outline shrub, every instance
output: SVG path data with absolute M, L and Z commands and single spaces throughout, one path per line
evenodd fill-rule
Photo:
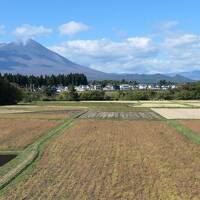
M 79 98 L 80 96 L 80 100 L 86 100 L 84 101 L 89 100 L 104 100 L 105 98 L 105 92 L 101 91 L 88 91 L 80 93 Z

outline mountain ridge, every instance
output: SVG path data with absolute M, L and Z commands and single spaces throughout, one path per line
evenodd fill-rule
M 137 81 L 141 83 L 150 83 L 157 82 L 164 79 L 168 81 L 181 83 L 184 82 L 189 82 L 192 80 L 181 75 L 175 76 L 170 76 L 162 74 L 123 74 L 107 73 L 103 72 L 81 65 L 75 63 L 53 51 L 45 47 L 39 43 L 31 39 L 25 42 L 20 42 L 0 43 L 0 72 L 4 73 L 8 72 L 9 73 L 34 74 L 32 75 L 49 74 L 59 74 L 64 73 L 62 74 L 77 73 L 83 73 L 87 76 L 89 80 L 104 80 L 109 79 L 116 80 L 120 80 L 124 79 L 129 80 L 133 80 Z

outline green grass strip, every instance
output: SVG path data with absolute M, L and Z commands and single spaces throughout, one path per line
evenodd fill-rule
M 200 136 L 198 136 L 195 132 L 188 128 L 180 124 L 173 120 L 168 120 L 167 122 L 170 127 L 174 128 L 180 133 L 188 139 L 193 142 L 197 144 L 200 144 Z

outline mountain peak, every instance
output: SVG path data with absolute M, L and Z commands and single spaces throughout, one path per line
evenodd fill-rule
M 33 47 L 39 47 L 37 46 L 41 47 L 42 45 L 37 42 L 36 41 L 32 39 L 27 39 L 29 40 L 19 40 L 12 42 L 6 44 L 10 46 L 26 47 L 28 46 Z
M 149 75 L 141 74 L 113 74 L 115 73 L 110 74 L 98 71 L 75 63 L 43 46 L 34 40 L 30 39 L 26 41 L 21 41 L 13 42 L 0 46 L 0 72 L 4 73 L 7 72 L 11 73 L 32 74 L 36 75 L 47 74 L 61 74 L 78 73 L 82 73 L 86 75 L 90 80 L 120 80 L 124 79 L 129 80 L 135 80 L 139 82 L 157 82 L 160 80 L 164 79 L 168 80 L 181 82 L 185 82 L 190 81 L 183 77 L 169 77 L 165 75 L 161 74 L 153 74 Z

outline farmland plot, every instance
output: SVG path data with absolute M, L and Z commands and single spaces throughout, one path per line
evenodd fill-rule
M 10 118 L 4 119 L 6 118 L 0 118 L 0 150 L 9 150 L 22 149 L 32 142 L 38 137 L 47 131 L 54 127 L 60 123 L 59 121 L 53 121 L 36 119 L 23 118 L 25 119 L 17 118 Z
M 148 120 L 156 119 L 160 119 L 160 116 L 155 113 L 150 111 L 140 112 L 139 111 L 135 112 L 108 112 L 92 111 L 88 111 L 79 118 L 88 119 L 92 118 L 103 119 L 150 119 Z
M 21 181 L 14 185 L 2 196 L 2 199 L 71 199 L 73 200 L 88 199 L 94 200 L 99 199 L 119 199 L 142 200 L 146 199 L 150 200 L 165 199 L 200 199 L 200 153 L 200 147 L 192 143 L 183 137 L 173 129 L 169 128 L 164 122 L 154 121 L 129 121 L 93 120 L 80 120 L 76 125 L 49 143 L 42 157 L 38 162 L 33 171 L 26 175 Z
M 170 102 L 169 103 L 163 102 L 154 102 L 150 103 L 147 102 L 133 106 L 135 107 L 139 107 L 154 108 L 176 108 L 189 107 L 189 105 L 182 104 Z
M 195 109 L 185 108 L 187 109 L 181 108 L 169 108 L 171 109 L 165 108 L 152 108 L 153 111 L 159 114 L 167 119 L 200 119 L 200 108 Z
M 178 124 L 179 123 L 195 132 L 196 134 L 200 136 L 200 120 L 178 120 Z

